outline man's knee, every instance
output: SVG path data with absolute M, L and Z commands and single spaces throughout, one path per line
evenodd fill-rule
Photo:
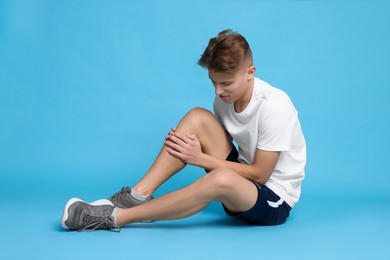
M 201 125 L 206 123 L 207 124 L 210 120 L 214 120 L 215 118 L 213 114 L 208 110 L 203 108 L 197 107 L 192 109 L 186 114 L 185 118 L 190 121 L 193 123 L 191 124 Z
M 237 173 L 230 169 L 224 168 L 219 168 L 221 169 L 216 169 L 212 171 L 205 175 L 202 179 L 203 183 L 207 188 L 210 192 L 210 196 L 217 200 L 221 199 L 228 192 L 234 187 L 234 180 L 236 176 L 237 178 Z
M 196 107 L 192 109 L 187 113 L 197 115 L 206 115 L 204 114 L 208 115 L 211 114 L 212 116 L 212 113 L 208 110 L 204 108 L 198 107 Z

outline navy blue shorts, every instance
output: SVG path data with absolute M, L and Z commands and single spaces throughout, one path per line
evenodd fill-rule
M 234 217 L 237 217 L 252 225 L 278 225 L 284 223 L 288 217 L 291 207 L 283 200 L 270 189 L 266 186 L 254 183 L 258 191 L 258 197 L 256 202 L 254 206 L 250 209 L 248 211 L 237 213 L 232 212 L 228 209 L 222 204 L 227 215 Z M 233 148 L 226 160 L 234 162 L 238 162 L 238 153 L 237 149 L 233 145 Z

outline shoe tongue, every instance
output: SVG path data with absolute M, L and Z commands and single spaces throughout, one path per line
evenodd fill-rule
M 127 193 L 127 192 L 130 193 L 131 193 L 131 188 L 128 186 L 127 186 L 123 188 L 123 191 Z

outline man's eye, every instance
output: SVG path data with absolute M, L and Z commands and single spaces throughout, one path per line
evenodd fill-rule
M 227 82 L 222 84 L 224 86 L 228 86 L 232 84 L 231 82 Z

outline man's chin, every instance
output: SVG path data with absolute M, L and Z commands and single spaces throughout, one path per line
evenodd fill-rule
M 231 104 L 235 102 L 233 101 L 232 100 L 230 97 L 227 97 L 223 98 L 219 97 L 224 103 Z
M 231 104 L 232 104 L 234 103 L 235 102 L 229 99 L 222 99 L 224 103 Z

